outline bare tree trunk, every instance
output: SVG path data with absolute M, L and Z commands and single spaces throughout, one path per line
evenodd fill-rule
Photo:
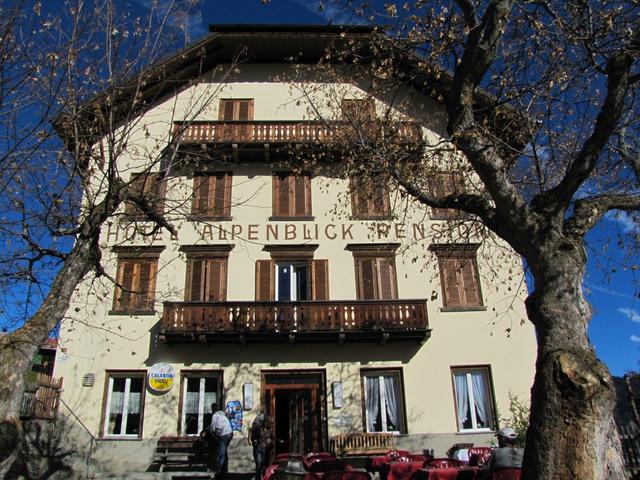
M 25 326 L 12 333 L 5 336 L 0 340 L 0 478 L 3 478 L 11 467 L 20 449 L 23 438 L 23 433 L 20 421 L 20 410 L 25 384 L 25 373 L 30 370 L 30 365 L 40 346 L 56 325 L 64 316 L 76 287 L 91 270 L 99 259 L 99 253 L 97 249 L 97 233 L 104 217 L 116 209 L 113 201 L 106 201 L 96 209 L 84 224 L 85 228 L 56 276 L 49 293 L 35 315 L 28 320 Z
M 526 301 L 529 319 L 536 325 L 538 345 L 535 381 L 533 385 L 530 424 L 527 434 L 523 478 L 540 480 L 565 479 L 624 479 L 625 475 L 619 440 L 612 415 L 615 398 L 611 377 L 605 365 L 597 359 L 587 337 L 587 326 L 591 316 L 590 307 L 583 297 L 581 288 L 586 258 L 580 253 L 582 245 L 573 244 L 566 252 L 541 249 L 546 256 L 534 268 L 536 290 Z

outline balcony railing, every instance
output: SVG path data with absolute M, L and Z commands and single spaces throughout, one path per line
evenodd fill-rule
M 392 122 L 373 121 L 364 123 L 356 127 L 353 123 L 345 121 L 322 122 L 318 121 L 196 121 L 188 123 L 175 123 L 174 128 L 174 142 L 185 144 L 195 143 L 200 144 L 214 143 L 219 144 L 237 143 L 250 144 L 322 144 L 336 142 L 350 142 L 357 138 L 368 143 L 393 138 L 402 143 L 416 144 L 422 141 L 421 126 L 415 122 Z
M 214 342 L 260 340 L 271 341 L 280 338 L 290 341 L 307 340 L 317 341 L 328 340 L 344 341 L 358 339 L 384 342 L 395 339 L 425 340 L 429 335 L 426 300 L 379 300 L 375 301 L 316 301 L 294 302 L 221 302 L 215 303 L 193 302 L 165 302 L 159 338 L 169 343 L 178 342 Z

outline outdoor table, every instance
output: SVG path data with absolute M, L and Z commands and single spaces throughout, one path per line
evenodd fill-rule
M 424 466 L 424 461 L 396 461 L 383 463 L 380 469 L 380 480 L 408 480 L 413 473 Z
M 479 469 L 475 467 L 461 467 L 459 468 L 418 469 L 411 478 L 411 480 L 477 480 Z

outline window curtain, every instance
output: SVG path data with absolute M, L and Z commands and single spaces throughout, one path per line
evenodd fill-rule
M 398 420 L 397 390 L 396 385 L 396 378 L 392 376 L 384 376 L 385 388 L 385 398 L 387 409 L 387 416 L 390 423 L 394 425 L 396 430 L 401 430 Z
M 375 423 L 379 413 L 379 404 L 380 406 L 379 392 L 378 377 L 365 377 L 366 404 L 367 432 L 375 432 Z
M 454 374 L 456 394 L 457 412 L 459 425 L 459 429 L 462 430 L 463 426 L 468 414 L 469 405 L 468 398 L 468 391 L 466 375 L 464 374 Z
M 216 402 L 216 392 L 205 391 L 204 398 L 204 414 L 209 413 L 210 409 L 212 403 Z
M 483 375 L 480 371 L 471 373 L 475 407 L 479 422 L 483 424 L 478 426 L 488 427 L 487 417 L 488 409 L 488 397 L 485 386 Z
M 124 396 L 124 391 L 112 391 L 111 396 L 111 403 L 109 411 L 112 414 L 119 414 L 123 412 Z
M 199 414 L 199 391 L 187 391 L 185 398 L 185 414 Z
M 132 391 L 130 390 L 128 398 L 128 407 L 127 409 L 129 414 L 139 414 L 141 405 L 141 392 L 137 391 Z

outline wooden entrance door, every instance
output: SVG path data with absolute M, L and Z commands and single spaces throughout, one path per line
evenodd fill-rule
M 305 383 L 297 383 L 294 373 L 289 376 L 290 383 L 278 383 L 280 375 L 274 375 L 270 383 L 268 374 L 263 377 L 262 387 L 263 393 L 261 397 L 263 411 L 273 419 L 276 442 L 275 454 L 287 452 L 292 453 L 301 453 L 316 452 L 325 450 L 324 439 L 325 426 L 323 421 L 324 401 L 324 395 L 323 382 L 310 383 L 308 374 L 304 376 Z

